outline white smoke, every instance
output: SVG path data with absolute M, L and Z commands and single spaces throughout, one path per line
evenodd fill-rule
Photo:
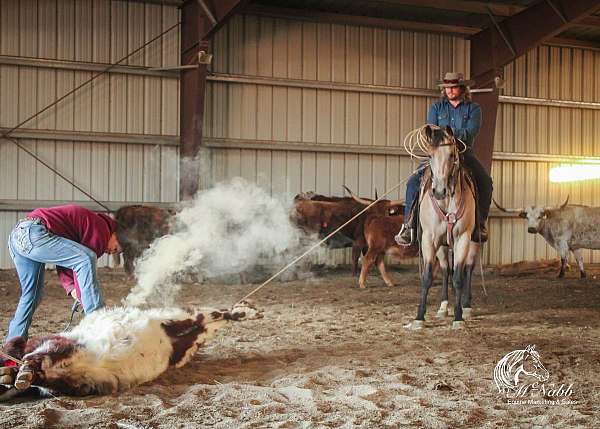
M 171 304 L 178 289 L 176 282 L 177 278 L 190 273 L 208 277 L 239 273 L 252 267 L 260 261 L 267 260 L 273 264 L 273 268 L 280 267 L 291 258 L 289 254 L 300 248 L 302 235 L 290 219 L 291 199 L 286 197 L 276 198 L 272 197 L 259 187 L 240 178 L 236 178 L 228 183 L 220 184 L 209 190 L 200 192 L 193 202 L 176 215 L 172 233 L 156 240 L 136 263 L 136 275 L 138 282 L 125 301 L 126 305 L 135 306 L 159 303 L 163 305 Z

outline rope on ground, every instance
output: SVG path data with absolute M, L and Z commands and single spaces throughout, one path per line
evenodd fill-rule
M 6 139 L 12 142 L 20 149 L 31 156 L 36 160 L 70 184 L 108 212 L 112 212 L 109 208 L 92 196 L 90 192 L 86 191 L 64 175 L 44 161 L 34 153 L 23 146 L 14 138 L 10 137 L 12 133 L 33 119 L 37 117 L 62 101 L 99 77 L 105 74 L 113 68 L 140 51 L 157 40 L 163 37 L 167 33 L 180 26 L 180 22 L 176 23 L 155 37 L 149 40 L 139 47 L 127 54 L 115 63 L 110 64 L 105 68 L 94 75 L 90 78 L 41 109 L 16 125 L 7 131 L 1 134 L 0 138 Z
M 417 169 L 412 173 L 397 184 L 388 190 L 382 195 L 346 222 L 310 248 L 301 255 L 297 257 L 276 273 L 260 285 L 237 302 L 234 306 L 241 303 L 257 292 L 299 261 L 309 254 L 346 226 L 352 222 L 368 210 L 378 202 L 402 185 L 411 177 L 411 175 L 427 167 L 429 164 L 424 164 Z

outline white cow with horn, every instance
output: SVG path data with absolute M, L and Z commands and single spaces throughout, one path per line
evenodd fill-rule
M 559 278 L 564 277 L 569 251 L 573 252 L 580 270 L 581 278 L 586 277 L 580 249 L 600 249 L 600 207 L 592 207 L 580 205 L 568 205 L 569 197 L 561 206 L 552 207 L 529 206 L 525 208 L 516 208 L 507 209 L 501 206 L 494 200 L 494 204 L 503 212 L 512 213 L 517 213 L 519 217 L 527 219 L 528 223 L 528 232 L 532 234 L 540 234 L 550 246 L 557 250 L 561 259 Z

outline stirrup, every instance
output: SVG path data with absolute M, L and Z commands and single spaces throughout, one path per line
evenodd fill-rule
M 398 234 L 394 238 L 397 244 L 401 246 L 408 247 L 412 245 L 414 241 L 414 229 L 407 224 L 403 224 Z

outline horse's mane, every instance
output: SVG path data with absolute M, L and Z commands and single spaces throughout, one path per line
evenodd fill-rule
M 523 356 L 529 350 L 516 350 L 509 353 L 500 360 L 496 366 L 494 372 L 494 379 L 500 394 L 513 390 L 517 387 L 514 383 L 514 368 L 523 361 Z

